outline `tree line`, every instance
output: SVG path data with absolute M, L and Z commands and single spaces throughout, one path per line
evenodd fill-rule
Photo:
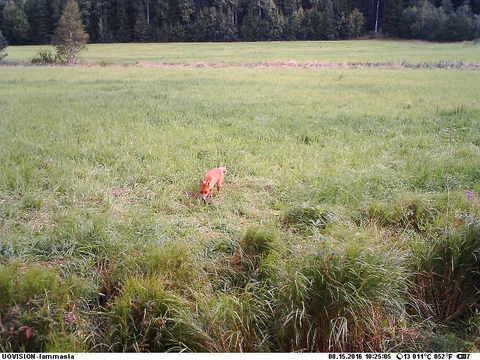
M 78 0 L 83 23 L 91 41 L 95 43 L 110 42 L 216 41 L 301 40 L 326 40 L 355 38 L 371 32 L 391 37 L 411 38 L 440 41 L 470 40 L 480 36 L 480 0 Z M 0 0 L 0 32 L 9 44 L 50 44 L 67 0 Z

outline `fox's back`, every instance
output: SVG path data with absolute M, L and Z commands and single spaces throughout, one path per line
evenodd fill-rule
M 217 167 L 219 168 L 214 168 L 208 171 L 205 176 L 205 180 L 209 181 L 213 180 L 216 182 L 219 180 L 223 179 L 224 175 L 225 169 L 224 167 Z

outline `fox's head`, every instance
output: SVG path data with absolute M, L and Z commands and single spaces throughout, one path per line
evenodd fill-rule
M 206 201 L 211 191 L 208 181 L 202 180 L 202 181 L 200 184 L 200 193 L 202 200 Z

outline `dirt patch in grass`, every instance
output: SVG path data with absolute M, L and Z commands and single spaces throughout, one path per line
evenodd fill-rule
M 235 68 L 253 68 L 257 69 L 280 68 L 290 69 L 290 68 L 319 70 L 317 69 L 361 69 L 370 68 L 393 69 L 447 69 L 470 70 L 480 70 L 480 63 L 472 63 L 460 61 L 452 61 L 442 60 L 434 62 L 419 62 L 415 63 L 403 62 L 335 62 L 313 61 L 279 60 L 271 61 L 234 63 L 216 62 L 200 62 L 178 63 L 139 61 L 133 63 L 121 64 L 105 63 L 101 62 L 83 63 L 67 66 L 92 67 L 131 67 L 131 66 L 143 68 L 169 68 L 192 69 L 203 68 L 212 69 Z M 21 66 L 25 67 L 36 66 L 43 66 L 54 67 L 67 65 L 33 65 L 29 63 L 21 62 L 2 62 L 0 66 Z
M 316 61 L 303 61 L 287 60 L 285 61 L 279 60 L 277 61 L 271 61 L 244 63 L 204 62 L 182 63 L 159 63 L 143 61 L 135 63 L 137 67 L 148 68 L 229 68 L 233 67 L 250 68 L 288 68 L 311 69 L 321 69 L 325 68 L 342 69 L 380 68 L 391 69 L 401 69 L 405 68 L 412 69 L 453 69 L 476 70 L 480 70 L 480 63 L 471 63 L 446 61 L 414 63 L 400 62 L 344 62 L 340 63 Z
M 151 191 L 146 189 L 135 188 L 121 187 L 114 187 L 106 190 L 106 195 L 109 200 L 111 207 L 112 213 L 116 215 L 121 217 L 126 215 L 131 207 L 138 205 L 146 201 L 150 201 L 154 198 L 155 194 Z

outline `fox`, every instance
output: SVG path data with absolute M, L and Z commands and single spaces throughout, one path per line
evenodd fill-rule
M 224 180 L 224 176 L 227 170 L 226 167 L 219 167 L 208 170 L 200 184 L 200 190 L 199 190 L 201 198 L 205 203 L 212 195 L 215 186 L 219 192 L 223 184 Z

